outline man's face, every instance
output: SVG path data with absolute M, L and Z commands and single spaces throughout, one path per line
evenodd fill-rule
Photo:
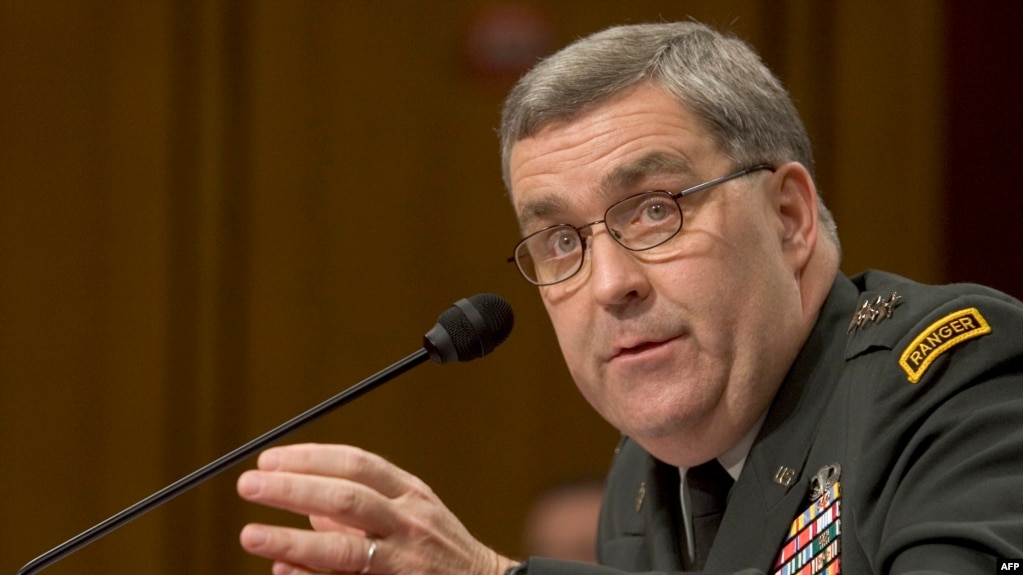
M 770 171 L 758 171 L 679 200 L 683 215 L 682 230 L 665 244 L 644 252 L 629 252 L 614 242 L 601 223 L 589 229 L 587 260 L 577 275 L 561 283 L 539 288 L 570 372 L 584 396 L 605 419 L 661 459 L 677 465 L 694 465 L 720 454 L 744 435 L 766 409 L 798 349 L 803 334 L 797 271 L 783 252 L 784 227 L 770 191 L 775 179 Z M 510 171 L 513 201 L 524 234 L 555 224 L 583 225 L 602 218 L 608 205 L 648 189 L 675 192 L 743 169 L 724 155 L 697 119 L 659 88 L 642 86 L 568 123 L 556 124 L 516 144 L 511 155 Z

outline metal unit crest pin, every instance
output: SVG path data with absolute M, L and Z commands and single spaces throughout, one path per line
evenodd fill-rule
M 635 508 L 637 513 L 641 511 L 645 498 L 646 492 L 645 481 L 641 482 L 637 491 L 635 501 Z
M 879 295 L 874 299 L 865 299 L 858 309 L 854 313 L 852 319 L 846 332 L 850 334 L 857 329 L 868 327 L 871 323 L 878 324 L 887 319 L 892 317 L 895 308 L 902 303 L 903 299 L 901 295 L 896 292 L 892 292 L 890 296 L 886 299 Z

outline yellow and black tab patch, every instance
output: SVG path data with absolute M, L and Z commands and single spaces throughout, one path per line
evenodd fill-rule
M 917 384 L 931 363 L 943 353 L 958 344 L 991 332 L 990 326 L 976 308 L 967 308 L 948 315 L 929 326 L 908 346 L 901 356 L 899 363 L 907 374 L 910 382 Z

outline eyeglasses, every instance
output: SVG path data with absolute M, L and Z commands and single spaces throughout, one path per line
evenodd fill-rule
M 582 268 L 586 249 L 585 239 L 581 231 L 602 222 L 612 238 L 621 246 L 631 251 L 644 251 L 659 246 L 674 237 L 682 228 L 683 214 L 676 200 L 760 170 L 775 170 L 769 164 L 759 164 L 675 193 L 658 190 L 640 193 L 613 204 L 605 211 L 604 218 L 577 227 L 566 224 L 554 225 L 528 235 L 516 245 L 513 257 L 507 259 L 509 263 L 514 262 L 527 281 L 538 286 L 552 285 L 569 279 Z

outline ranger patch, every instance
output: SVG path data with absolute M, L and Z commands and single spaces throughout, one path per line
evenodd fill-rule
M 929 326 L 908 346 L 901 356 L 899 363 L 907 374 L 910 382 L 917 383 L 934 360 L 947 350 L 964 341 L 990 333 L 990 326 L 976 308 L 967 308 L 948 315 Z

